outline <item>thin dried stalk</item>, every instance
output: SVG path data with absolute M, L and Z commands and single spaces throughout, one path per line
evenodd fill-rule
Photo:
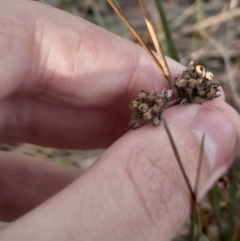
M 169 128 L 164 118 L 163 117 L 163 121 L 162 119 L 166 131 L 169 139 L 175 156 L 178 164 L 180 168 L 181 172 L 183 176 L 188 189 L 192 198 L 193 204 L 195 204 L 196 200 L 196 196 L 191 187 L 190 182 L 188 178 L 182 163 L 182 161 L 179 154 L 176 146 L 172 136 L 170 132 Z
M 224 12 L 212 17 L 207 18 L 201 22 L 201 27 L 206 29 L 207 28 L 211 27 L 217 24 L 217 25 L 222 23 L 228 20 L 229 18 L 229 12 Z M 188 34 L 193 33 L 191 32 L 197 31 L 198 27 L 198 25 L 197 24 L 193 24 L 193 25 L 183 28 L 182 33 L 187 35 Z M 232 10 L 231 15 L 232 18 L 235 18 L 240 16 L 240 8 L 235 8 L 237 9 Z M 216 18 L 218 18 L 218 21 L 215 21 Z
M 200 174 L 201 170 L 203 155 L 204 145 L 205 135 L 203 134 L 201 142 L 200 152 L 199 157 L 197 169 L 197 173 L 196 178 L 194 190 L 195 195 L 197 196 L 198 188 Z
M 187 8 L 177 17 L 170 23 L 170 28 L 173 30 L 178 27 L 182 25 L 191 15 L 193 15 L 196 10 L 195 5 L 195 3 L 192 4 L 192 5 Z
M 156 50 L 159 58 L 160 64 L 162 65 L 164 73 L 165 78 L 167 79 L 171 88 L 173 87 L 173 81 L 172 81 L 170 72 L 163 52 L 160 44 L 158 40 L 156 32 L 152 22 L 152 20 L 146 4 L 145 0 L 139 0 L 139 2 L 144 18 L 149 31 L 151 37 Z
M 127 19 L 122 12 L 114 2 L 115 1 L 109 0 L 107 0 L 108 2 L 117 14 L 123 21 L 132 33 L 142 46 L 147 52 L 157 66 L 164 75 L 164 71 L 163 68 L 155 56 L 148 47 L 137 32 L 130 22 Z

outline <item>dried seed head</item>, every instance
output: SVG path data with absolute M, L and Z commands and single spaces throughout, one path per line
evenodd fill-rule
M 133 118 L 137 119 L 141 119 L 143 115 L 140 111 L 137 110 L 139 109 L 134 109 L 136 110 L 132 110 L 131 119 L 135 119 Z
M 140 91 L 138 95 L 139 99 L 142 100 L 146 100 L 148 95 L 149 95 L 149 93 L 143 90 L 144 91 Z
M 194 96 L 196 97 L 193 97 L 191 101 L 192 103 L 201 104 L 205 101 L 205 99 L 198 96 Z
M 174 84 L 179 95 L 181 99 L 176 99 L 182 103 L 191 103 L 202 104 L 206 100 L 216 99 L 219 95 L 219 82 L 213 78 L 213 74 L 210 72 L 206 72 L 204 67 L 200 65 L 196 66 L 194 62 L 190 62 L 189 67 L 183 71 L 182 75 L 176 78 Z M 138 95 L 129 105 L 132 112 L 131 119 L 129 124 L 132 129 L 135 129 L 139 127 L 146 121 L 151 121 L 154 126 L 160 125 L 162 114 L 165 108 L 169 107 L 169 101 L 173 93 L 173 89 L 168 90 L 164 89 L 161 94 L 157 94 L 154 89 L 150 93 L 146 91 L 140 91 Z
M 213 74 L 210 72 L 206 72 L 204 67 L 201 65 L 197 65 L 197 67 L 193 61 L 191 61 L 188 68 L 187 69 L 183 71 L 182 75 L 175 79 L 175 86 L 178 92 L 182 99 L 181 103 L 183 103 L 183 99 L 187 103 L 195 103 L 200 104 L 207 100 L 213 99 L 218 97 L 217 91 L 218 93 L 219 89 L 219 82 L 213 78 Z M 190 78 L 183 78 L 188 75 L 190 76 Z
M 133 100 L 129 105 L 130 109 L 137 109 L 138 106 L 140 102 L 137 98 Z
M 191 74 L 191 78 L 197 79 L 198 77 L 196 70 L 197 69 L 194 69 Z
M 165 90 L 164 88 L 164 92 L 165 98 L 170 99 L 173 93 L 173 89 Z
M 152 119 L 152 124 L 155 126 L 159 126 L 161 122 L 160 118 L 158 116 L 154 116 Z
M 201 86 L 205 78 L 197 78 L 197 83 L 199 87 Z
M 149 110 L 147 113 L 146 111 L 143 115 L 144 120 L 148 121 L 152 119 L 152 114 Z
M 213 74 L 210 72 L 206 72 L 205 74 L 205 78 L 209 81 L 213 81 Z
M 196 87 L 197 83 L 197 80 L 195 79 L 191 79 L 187 82 L 187 86 L 192 89 Z
M 145 91 L 140 91 L 137 98 L 134 99 L 130 104 L 130 108 L 132 112 L 131 119 L 130 123 L 129 124 L 131 128 L 135 129 L 139 127 L 143 124 L 144 121 L 152 121 L 152 124 L 156 126 L 160 124 L 160 123 L 162 112 L 164 108 L 167 104 L 173 92 L 172 90 L 165 90 L 164 88 L 161 95 L 157 94 L 155 90 L 154 90 L 150 93 L 149 93 Z
M 132 129 L 136 129 L 140 127 L 144 122 L 144 120 L 142 119 L 131 119 L 129 123 L 129 125 Z
M 198 95 L 202 97 L 204 97 L 206 93 L 206 91 L 204 90 L 198 90 Z
M 150 102 L 154 102 L 156 95 L 155 93 L 150 93 L 147 97 L 147 101 Z
M 189 75 L 188 71 L 184 71 L 182 75 L 183 79 L 188 80 L 191 78 L 190 73 Z
M 190 70 L 194 70 L 196 67 L 195 63 L 193 62 L 195 61 L 190 61 L 189 66 L 188 66 Z
M 196 68 L 196 72 L 199 78 L 201 78 L 205 76 L 205 68 L 201 65 L 197 65 Z
M 210 89 L 210 91 L 208 91 L 206 95 L 207 97 L 207 99 L 210 99 L 214 98 L 215 94 L 215 90 L 214 89 Z
M 178 78 L 177 80 L 176 78 L 175 85 L 181 88 L 183 88 L 187 86 L 187 84 L 188 80 L 184 78 Z
M 146 103 L 142 103 L 138 105 L 138 110 L 142 112 L 143 113 L 147 112 L 149 109 L 149 105 Z
M 184 90 L 187 96 L 191 96 L 193 91 L 193 89 L 191 88 L 185 88 Z
M 156 98 L 155 97 L 155 101 L 157 105 L 162 106 L 163 106 L 164 102 L 164 100 L 161 96 Z
M 151 109 L 151 111 L 155 114 L 161 113 L 160 112 L 160 111 L 162 107 L 161 105 L 155 104 Z

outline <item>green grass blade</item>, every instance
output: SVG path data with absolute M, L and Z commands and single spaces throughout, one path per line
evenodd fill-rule
M 98 2 L 99 1 L 91 0 L 87 0 L 87 2 L 91 8 L 93 12 L 93 14 L 97 24 L 102 27 L 106 29 L 107 29 L 107 26 L 105 20 L 101 15 L 100 11 L 97 4 Z
M 195 226 L 196 214 L 195 209 L 191 215 L 190 220 L 189 238 L 190 241 L 194 241 L 195 237 Z
M 217 186 L 214 186 L 211 190 L 209 194 L 211 199 L 212 204 L 217 216 L 220 217 L 222 216 L 220 205 L 220 201 L 221 195 L 219 190 Z
M 156 5 L 162 22 L 162 24 L 164 31 L 165 36 L 168 48 L 168 50 L 170 57 L 179 62 L 179 59 L 177 51 L 173 40 L 172 37 L 168 22 L 167 21 L 164 10 L 162 4 L 161 0 L 155 0 Z
M 71 0 L 64 0 L 64 2 L 66 6 L 65 7 L 65 11 L 69 12 L 70 13 L 74 12 L 72 10 L 72 6 L 73 4 Z
M 235 222 L 236 204 L 236 196 L 238 189 L 237 184 L 236 186 L 236 182 L 233 178 L 231 181 L 230 179 L 230 188 L 229 193 L 230 191 L 230 198 L 228 208 L 229 212 L 228 213 L 228 217 L 227 224 L 228 222 L 228 227 L 226 231 L 224 236 L 224 240 L 229 241 L 233 241 L 233 237 L 235 226 Z

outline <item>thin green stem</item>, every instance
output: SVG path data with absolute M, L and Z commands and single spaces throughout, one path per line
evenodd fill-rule
M 164 9 L 163 8 L 161 0 L 155 0 L 155 1 L 162 23 L 168 48 L 168 50 L 170 57 L 179 62 L 179 59 L 177 51 L 171 34 L 171 29 L 170 31 L 169 25 L 166 18 Z

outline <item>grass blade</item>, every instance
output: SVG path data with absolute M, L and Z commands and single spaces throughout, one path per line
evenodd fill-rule
M 194 188 L 194 192 L 197 197 L 198 190 L 198 186 L 201 169 L 203 156 L 204 145 L 205 135 L 203 134 L 201 142 L 200 152 L 199 157 L 197 169 L 196 179 Z
M 188 178 L 184 168 L 179 154 L 176 146 L 172 136 L 170 132 L 170 130 L 164 118 L 163 119 L 163 123 L 168 136 L 170 142 L 176 159 L 179 166 L 182 174 L 184 178 L 185 182 L 190 193 L 192 198 L 193 203 L 194 205 L 196 201 L 196 197 L 191 187 L 190 182 Z
M 105 20 L 101 15 L 100 11 L 96 4 L 96 1 L 92 0 L 87 0 L 87 2 L 91 8 L 93 12 L 93 15 L 98 25 L 106 29 L 107 29 L 107 26 Z
M 227 224 L 228 222 L 228 227 L 226 231 L 224 236 L 225 240 L 229 241 L 233 241 L 233 238 L 235 226 L 235 222 L 236 204 L 236 197 L 238 189 L 237 184 L 236 186 L 236 182 L 232 177 L 230 180 L 230 191 L 229 189 L 230 197 L 228 207 L 228 217 Z
M 168 46 L 168 50 L 170 57 L 179 62 L 179 59 L 177 51 L 173 40 L 172 37 L 170 29 L 165 15 L 164 9 L 163 9 L 161 0 L 155 0 L 155 2 L 157 6 L 158 12 L 160 16 L 162 23 L 166 39 L 167 44 Z

